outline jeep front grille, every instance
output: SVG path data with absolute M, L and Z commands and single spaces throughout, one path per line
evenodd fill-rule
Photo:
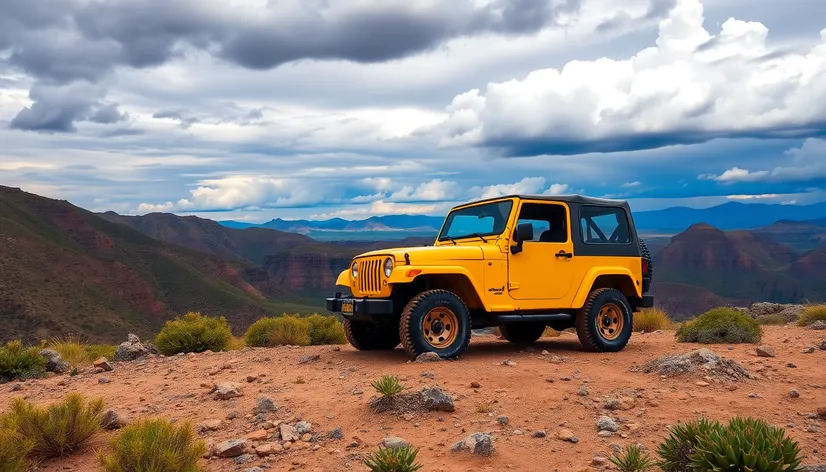
M 356 279 L 359 292 L 363 295 L 379 294 L 382 290 L 382 270 L 383 258 L 380 257 L 376 258 L 366 258 L 358 261 L 359 269 L 358 277 Z

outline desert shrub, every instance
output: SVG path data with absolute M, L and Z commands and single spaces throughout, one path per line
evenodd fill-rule
M 762 337 L 762 329 L 755 319 L 749 315 L 737 310 L 726 307 L 719 307 L 705 312 L 692 321 L 682 324 L 677 330 L 676 335 L 679 342 L 693 342 L 706 344 L 715 343 L 757 343 Z
M 34 347 L 24 348 L 21 341 L 10 341 L 4 347 L 0 345 L 0 383 L 8 382 L 14 380 L 19 380 L 42 377 L 45 373 L 46 360 L 39 353 L 39 348 Z
M 735 417 L 717 431 L 712 430 L 709 434 L 699 436 L 696 451 L 690 456 L 691 466 L 694 470 L 746 470 L 756 472 L 783 471 L 801 471 L 806 470 L 800 466 L 802 459 L 799 444 L 785 435 L 785 429 L 768 424 L 765 420 L 751 418 Z
M 756 318 L 758 324 L 763 325 L 785 325 L 787 322 L 786 318 L 780 314 L 773 314 L 771 315 L 767 315 Z
M 547 326 L 543 332 L 542 337 L 557 337 L 561 335 L 561 332 Z
M 665 472 L 681 472 L 691 470 L 691 455 L 695 453 L 700 439 L 713 431 L 719 433 L 720 424 L 703 418 L 689 422 L 677 424 L 671 427 L 671 431 L 668 437 L 658 446 L 658 453 L 660 457 L 659 467 Z
M 28 470 L 32 464 L 28 457 L 30 452 L 34 445 L 33 441 L 19 433 L 11 415 L 0 417 L 0 472 L 19 472 Z
M 372 387 L 380 394 L 385 397 L 392 397 L 403 391 L 405 387 L 401 385 L 398 378 L 390 375 L 386 375 L 377 380 L 371 382 Z
M 244 336 L 233 336 L 230 341 L 226 349 L 230 351 L 235 351 L 240 350 L 246 347 L 246 342 Z
M 113 358 L 116 350 L 116 346 L 104 345 L 90 345 L 81 337 L 74 335 L 69 335 L 59 338 L 53 338 L 46 342 L 45 347 L 53 350 L 59 353 L 62 359 L 67 362 L 70 366 L 80 368 L 90 366 L 96 360 L 101 357 Z
M 379 447 L 378 451 L 369 455 L 364 460 L 364 464 L 373 472 L 414 472 L 420 470 L 423 466 L 416 463 L 416 458 L 419 450 L 409 445 L 397 448 L 385 448 Z
M 671 325 L 671 321 L 666 312 L 660 309 L 655 308 L 651 309 L 646 309 L 634 314 L 633 319 L 633 332 L 650 332 L 667 329 Z
M 805 308 L 797 322 L 799 326 L 807 326 L 813 323 L 818 320 L 826 322 L 826 304 L 819 305 L 810 305 Z
M 330 316 L 323 316 L 318 314 L 314 314 L 304 319 L 310 324 L 310 336 L 312 345 L 342 344 L 346 343 L 346 339 L 343 324 L 334 317 Z
M 624 451 L 609 458 L 609 461 L 621 472 L 645 472 L 652 469 L 655 465 L 646 451 L 636 444 L 627 445 Z
M 204 442 L 197 439 L 189 423 L 175 424 L 165 419 L 148 419 L 133 424 L 124 428 L 111 442 L 111 453 L 99 452 L 98 458 L 106 472 L 199 472 L 204 470 L 199 464 L 199 458 L 205 454 L 207 448 Z
M 310 335 L 311 327 L 310 323 L 305 319 L 300 318 L 296 316 L 288 316 L 261 318 L 255 321 L 248 329 L 245 335 L 246 345 L 254 347 L 272 347 L 282 345 L 294 345 L 305 346 L 310 345 L 312 340 Z
M 232 338 L 231 330 L 224 317 L 214 317 L 204 316 L 197 312 L 189 312 L 183 316 L 166 322 L 156 339 L 155 347 L 162 353 L 166 355 L 173 355 L 179 353 L 213 351 L 223 351 L 227 349 Z
M 102 399 L 86 401 L 81 394 L 71 394 L 62 401 L 43 408 L 34 405 L 20 398 L 13 399 L 8 416 L 8 421 L 15 426 L 17 433 L 32 441 L 31 457 L 41 459 L 63 456 L 75 452 L 100 429 L 100 421 L 104 403 Z

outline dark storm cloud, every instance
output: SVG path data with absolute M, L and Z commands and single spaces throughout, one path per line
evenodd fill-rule
M 368 7 L 350 7 L 345 1 L 311 0 L 301 3 L 277 3 L 256 15 L 241 15 L 229 7 L 187 0 L 155 0 L 59 1 L 1 0 L 0 49 L 10 49 L 9 63 L 38 78 L 61 82 L 77 79 L 96 80 L 120 64 L 140 68 L 160 65 L 181 52 L 181 44 L 208 52 L 240 66 L 253 69 L 267 69 L 299 59 L 340 59 L 361 62 L 381 62 L 428 50 L 451 38 L 483 33 L 521 34 L 534 32 L 557 21 L 560 15 L 578 12 L 580 0 L 497 0 L 483 7 L 474 6 L 472 0 L 443 0 L 425 8 L 408 8 L 405 3 L 381 3 Z
M 124 121 L 129 117 L 126 113 L 121 113 L 115 103 L 104 104 L 101 100 L 103 92 L 100 87 L 87 83 L 76 83 L 66 86 L 49 86 L 37 83 L 32 89 L 29 94 L 34 103 L 29 107 L 24 108 L 11 120 L 10 128 L 31 131 L 56 132 L 72 132 L 76 131 L 75 122 L 86 121 L 108 124 Z

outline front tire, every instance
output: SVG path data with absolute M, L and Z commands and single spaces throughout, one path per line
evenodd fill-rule
M 399 333 L 403 347 L 410 357 L 414 358 L 425 352 L 434 352 L 443 358 L 454 358 L 459 356 L 468 346 L 471 334 L 470 317 L 469 311 L 464 302 L 455 294 L 445 290 L 437 289 L 423 292 L 415 296 L 406 306 L 401 317 Z
M 499 328 L 503 338 L 512 343 L 519 344 L 528 344 L 536 342 L 542 335 L 546 327 L 546 323 L 514 323 L 510 324 L 500 325 Z
M 346 319 L 344 321 L 344 330 L 347 341 L 358 350 L 366 351 L 375 350 L 391 350 L 398 346 L 400 342 L 399 333 L 395 326 L 380 326 L 368 321 L 353 321 Z
M 585 304 L 577 315 L 576 320 L 577 335 L 581 343 L 587 350 L 597 352 L 616 352 L 622 350 L 630 339 L 632 332 L 632 308 L 623 293 L 615 289 L 603 288 L 592 291 Z

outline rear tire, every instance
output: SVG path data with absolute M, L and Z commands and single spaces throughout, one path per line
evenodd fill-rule
M 343 324 L 346 338 L 350 344 L 360 351 L 381 350 L 391 350 L 398 346 L 400 342 L 399 333 L 395 326 L 380 326 L 368 321 L 353 321 L 345 319 Z
M 402 313 L 399 329 L 399 333 L 403 347 L 411 358 L 415 358 L 419 355 L 426 352 L 434 352 L 443 358 L 454 358 L 462 354 L 469 344 L 471 333 L 471 327 L 469 311 L 464 302 L 455 294 L 446 290 L 436 289 L 422 292 L 411 299 Z
M 499 328 L 502 334 L 503 338 L 512 343 L 521 344 L 528 344 L 536 342 L 542 335 L 546 327 L 546 323 L 515 323 L 511 324 L 500 325 Z
M 608 288 L 601 288 L 591 292 L 584 305 L 577 315 L 576 320 L 577 335 L 581 343 L 587 350 L 597 352 L 614 352 L 622 350 L 630 340 L 633 320 L 631 307 L 626 297 L 619 290 Z

